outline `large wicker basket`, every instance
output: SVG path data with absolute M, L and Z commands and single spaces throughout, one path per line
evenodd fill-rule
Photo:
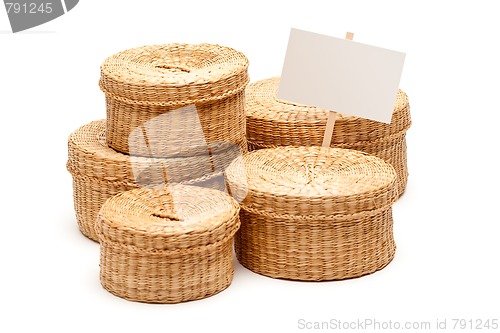
M 374 272 L 386 266 L 392 259 L 395 253 L 393 234 L 392 204 L 397 198 L 396 174 L 393 166 L 378 158 L 359 151 L 336 148 L 310 147 L 281 147 L 272 149 L 264 149 L 251 152 L 243 157 L 243 163 L 233 163 L 226 171 L 226 178 L 234 196 L 243 196 L 248 193 L 240 206 L 241 227 L 235 238 L 235 250 L 239 262 L 254 272 L 275 278 L 312 281 L 341 279 L 357 277 Z
M 125 155 L 108 147 L 106 143 L 106 120 L 100 120 L 92 122 L 81 127 L 71 134 L 68 141 L 68 157 L 67 168 L 73 177 L 74 204 L 78 223 L 81 231 L 84 235 L 93 240 L 97 240 L 94 228 L 98 212 L 106 200 L 110 197 L 124 191 L 140 187 L 161 187 L 167 184 L 176 183 L 193 184 L 225 190 L 223 170 L 239 154 L 239 150 L 234 146 L 222 144 L 204 148 L 207 154 L 188 157 L 164 158 L 151 158 Z
M 208 143 L 225 142 L 235 144 L 246 150 L 244 102 L 244 90 L 249 80 L 248 73 L 248 60 L 242 53 L 228 47 L 210 44 L 166 44 L 140 47 L 123 51 L 107 58 L 101 66 L 101 76 L 99 84 L 106 97 L 108 127 L 106 135 L 108 145 L 118 151 L 140 155 L 163 157 L 170 157 L 175 155 L 188 156 L 193 154 L 201 139 Z M 148 146 L 129 147 L 129 141 L 135 131 L 146 131 Z
M 205 298 L 221 291 L 230 285 L 234 273 L 232 251 L 233 237 L 240 225 L 238 215 L 239 208 L 236 202 L 227 194 L 217 190 L 187 186 L 176 185 L 168 189 L 138 189 L 125 192 L 111 198 L 105 203 L 100 212 L 97 228 L 101 250 L 100 272 L 101 282 L 105 289 L 118 296 L 135 301 L 155 303 L 175 303 Z
M 310 106 L 298 105 L 277 99 L 276 94 L 279 84 L 279 78 L 272 78 L 255 82 L 249 85 L 246 91 L 247 135 L 250 150 L 283 146 L 321 146 L 327 120 L 328 110 L 321 109 Z M 394 107 L 394 111 L 391 124 L 387 124 L 357 117 L 337 114 L 331 145 L 335 147 L 360 150 L 378 157 L 393 165 L 398 175 L 398 185 L 400 196 L 405 190 L 408 178 L 406 132 L 411 124 L 410 109 L 407 95 L 403 91 L 399 90 Z

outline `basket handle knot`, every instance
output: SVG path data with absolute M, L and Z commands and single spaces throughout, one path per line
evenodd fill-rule
M 172 221 L 182 221 L 182 219 L 176 213 L 164 208 L 157 208 L 159 209 L 155 209 L 151 214 L 152 216 L 161 218 L 168 219 Z

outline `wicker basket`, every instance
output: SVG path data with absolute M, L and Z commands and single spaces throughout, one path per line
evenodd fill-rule
M 68 142 L 68 158 L 67 169 L 73 176 L 73 183 L 74 203 L 77 219 L 81 232 L 90 239 L 97 240 L 94 227 L 98 212 L 106 200 L 110 197 L 124 191 L 140 187 L 161 187 L 168 183 L 176 183 L 193 184 L 225 190 L 223 171 L 240 152 L 235 146 L 224 144 L 213 144 L 207 154 L 188 157 L 166 158 L 150 158 L 124 155 L 108 147 L 105 139 L 106 125 L 106 120 L 98 120 L 83 126 L 70 135 Z
M 99 84 L 106 97 L 108 128 L 106 133 L 108 145 L 118 151 L 129 154 L 132 149 L 129 145 L 129 137 L 136 130 L 140 131 L 148 126 L 148 147 L 133 147 L 132 154 L 161 157 L 170 157 L 175 154 L 192 156 L 201 137 L 208 143 L 217 142 L 226 142 L 239 145 L 246 151 L 244 100 L 244 90 L 249 80 L 248 73 L 248 60 L 243 54 L 231 48 L 209 44 L 169 44 L 139 47 L 120 52 L 106 59 L 101 66 L 101 76 Z
M 176 185 L 166 189 L 138 189 L 124 192 L 109 199 L 102 207 L 96 228 L 101 248 L 100 274 L 102 286 L 113 294 L 129 300 L 153 303 L 176 303 L 204 298 L 220 292 L 230 285 L 234 273 L 232 251 L 233 237 L 240 225 L 238 216 L 239 206 L 228 194 L 216 190 L 189 186 Z
M 391 261 L 395 253 L 393 234 L 392 204 L 397 198 L 396 174 L 394 168 L 383 160 L 359 151 L 336 148 L 310 147 L 280 147 L 250 152 L 243 157 L 243 168 L 234 163 L 226 170 L 226 178 L 235 197 L 249 193 L 240 205 L 241 228 L 235 237 L 235 251 L 240 263 L 254 272 L 271 277 L 308 281 L 333 280 L 357 277 L 382 269 Z
M 246 91 L 247 135 L 250 150 L 283 146 L 321 146 L 329 111 L 309 106 L 291 104 L 277 99 L 276 94 L 279 84 L 279 78 L 271 78 L 250 84 Z M 398 175 L 398 185 L 400 196 L 405 190 L 408 177 L 407 159 L 406 132 L 411 125 L 410 110 L 407 94 L 400 90 L 396 100 L 391 124 L 387 124 L 357 117 L 337 114 L 331 146 L 335 147 L 359 150 L 378 157 L 393 165 Z

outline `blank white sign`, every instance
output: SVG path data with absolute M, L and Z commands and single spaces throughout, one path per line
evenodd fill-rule
M 292 28 L 289 40 L 277 95 L 279 99 L 295 103 L 314 106 L 346 114 L 383 122 L 390 123 L 397 94 L 405 57 L 403 53 L 346 40 Z

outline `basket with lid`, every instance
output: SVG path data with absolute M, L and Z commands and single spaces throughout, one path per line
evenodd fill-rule
M 239 207 L 232 197 L 221 191 L 193 186 L 175 185 L 160 189 L 136 189 L 124 192 L 113 197 L 106 201 L 101 210 L 96 228 L 100 244 L 100 276 L 103 287 L 112 293 L 129 300 L 154 303 L 176 303 L 204 298 L 216 294 L 229 286 L 234 274 L 232 250 L 233 237 L 240 225 L 238 215 Z
M 241 227 L 235 238 L 235 251 L 240 263 L 256 273 L 276 278 L 312 281 L 345 279 L 369 274 L 386 266 L 392 259 L 395 253 L 395 245 L 393 234 L 392 204 L 397 198 L 396 174 L 394 168 L 383 160 L 359 151 L 337 148 L 309 147 L 279 147 L 250 152 L 243 157 L 243 163 L 233 163 L 226 171 L 226 178 L 234 196 L 246 198 L 241 202 Z
M 106 97 L 106 102 L 108 126 L 106 136 L 108 145 L 119 152 L 130 153 L 129 136 L 135 130 L 154 120 L 154 128 L 148 132 L 151 150 L 136 150 L 135 154 L 160 157 L 171 156 L 175 153 L 185 156 L 193 154 L 197 144 L 195 140 L 191 144 L 181 135 L 195 126 L 201 125 L 203 136 L 207 143 L 226 142 L 238 145 L 246 151 L 244 101 L 244 90 L 248 82 L 248 60 L 242 53 L 231 48 L 212 44 L 165 44 L 139 47 L 123 51 L 109 57 L 102 64 L 99 84 Z M 194 107 L 196 111 L 195 116 L 186 114 L 186 106 Z M 155 140 L 162 140 L 166 137 L 170 138 L 168 145 L 156 144 Z M 178 136 L 182 138 L 180 143 L 176 141 Z

